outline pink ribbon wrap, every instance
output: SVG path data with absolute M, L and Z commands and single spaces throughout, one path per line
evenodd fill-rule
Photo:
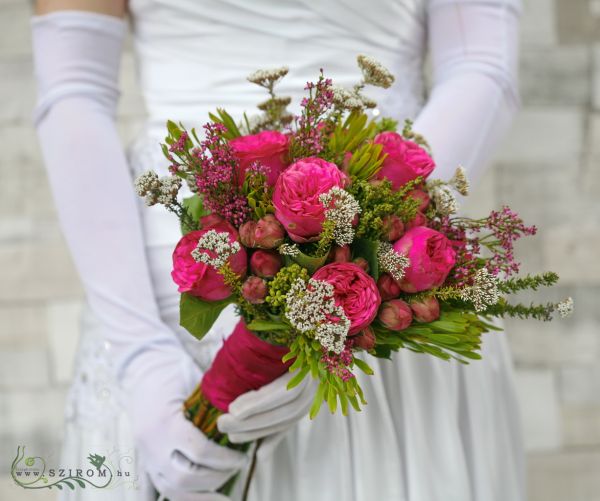
M 249 391 L 258 389 L 275 380 L 287 371 L 292 362 L 282 363 L 282 357 L 289 351 L 289 347 L 273 345 L 261 339 L 246 328 L 244 322 L 240 321 L 236 326 L 233 332 L 225 341 L 202 380 L 201 389 L 204 395 L 213 406 L 224 412 L 228 411 L 229 404 L 239 396 Z

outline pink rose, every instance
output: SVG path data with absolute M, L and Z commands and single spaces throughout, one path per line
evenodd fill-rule
M 262 278 L 270 278 L 274 277 L 283 265 L 283 258 L 279 253 L 268 250 L 257 250 L 252 255 L 250 261 L 250 267 L 252 272 Z
M 337 246 L 333 246 L 329 253 L 328 257 L 328 261 L 333 262 L 349 262 L 351 259 L 351 251 L 350 246 L 346 245 L 341 247 Z
M 292 240 L 301 243 L 315 241 L 321 232 L 325 217 L 323 204 L 319 200 L 320 195 L 327 192 L 333 187 L 345 187 L 348 181 L 347 176 L 334 164 L 319 158 L 314 157 L 299 160 L 287 168 L 280 176 L 275 185 L 273 196 L 273 204 L 275 208 L 275 216 L 285 227 Z
M 383 303 L 379 312 L 378 318 L 384 326 L 393 331 L 400 331 L 409 327 L 412 322 L 412 312 L 410 306 L 405 302 L 399 299 L 393 299 Z
M 331 263 L 317 270 L 312 278 L 316 280 L 321 280 L 332 284 L 334 288 L 334 297 L 336 304 L 342 307 L 351 324 L 349 335 L 355 335 L 369 325 L 376 316 L 381 300 L 376 284 L 372 277 L 355 264 L 351 263 Z
M 392 215 L 385 216 L 382 220 L 383 225 L 383 229 L 385 233 L 385 238 L 390 241 L 395 241 L 401 237 L 405 230 L 405 226 L 401 219 L 397 216 L 392 214 Z
M 410 264 L 406 270 L 403 278 L 398 284 L 403 291 L 412 293 L 430 289 L 442 285 L 455 263 L 455 252 L 449 239 L 441 233 L 430 228 L 421 226 L 410 229 L 392 246 L 398 253 L 407 255 L 410 260 Z
M 179 292 L 187 292 L 204 300 L 215 301 L 223 299 L 231 295 L 231 289 L 224 283 L 223 278 L 213 267 L 200 262 L 196 262 L 191 254 L 201 237 L 208 231 L 213 229 L 219 232 L 229 232 L 231 242 L 237 240 L 237 232 L 229 223 L 221 219 L 214 218 L 203 220 L 203 229 L 188 233 L 180 239 L 173 253 L 173 268 L 171 275 L 178 288 Z M 247 256 L 243 248 L 230 258 L 229 262 L 233 271 L 242 277 L 246 273 L 247 265 Z
M 387 154 L 381 169 L 376 176 L 380 179 L 384 177 L 390 180 L 394 189 L 398 189 L 410 181 L 418 177 L 427 178 L 435 168 L 435 163 L 429 154 L 419 145 L 411 141 L 405 139 L 396 132 L 382 132 L 375 137 L 374 142 L 383 145 L 383 152 Z
M 422 212 L 418 211 L 417 212 L 414 218 L 405 225 L 406 229 L 411 229 L 420 226 L 426 226 L 428 221 L 426 217 Z
M 407 193 L 407 196 L 412 198 L 419 203 L 418 211 L 423 212 L 426 210 L 430 202 L 430 198 L 428 193 L 421 189 L 415 188 Z
M 274 185 L 279 175 L 285 168 L 285 159 L 288 149 L 288 137 L 280 132 L 274 131 L 264 131 L 257 134 L 238 137 L 233 139 L 229 142 L 240 165 L 240 183 L 243 183 L 245 176 L 245 172 L 252 163 L 258 162 L 268 170 L 267 182 L 270 186 Z
M 284 242 L 285 230 L 279 221 L 271 214 L 267 214 L 256 223 L 255 234 L 254 234 L 256 245 L 258 248 L 271 249 L 277 247 Z
M 440 318 L 440 306 L 438 301 L 435 296 L 429 296 L 419 300 L 410 300 L 410 306 L 412 310 L 416 321 L 424 323 L 430 323 Z
M 398 284 L 392 277 L 392 276 L 386 273 L 384 273 L 379 276 L 377 283 L 378 289 L 380 293 L 381 298 L 385 301 L 391 299 L 397 298 L 400 294 L 401 290 Z
M 356 346 L 366 351 L 368 351 L 374 348 L 376 343 L 376 337 L 374 332 L 371 327 L 367 327 L 353 338 Z
M 241 290 L 242 295 L 246 300 L 252 304 L 263 304 L 268 292 L 268 288 L 267 283 L 263 279 L 256 276 L 250 276 L 243 284 Z

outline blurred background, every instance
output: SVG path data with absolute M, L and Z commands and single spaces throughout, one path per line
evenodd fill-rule
M 560 286 L 550 293 L 544 291 L 537 299 L 557 300 L 569 295 L 575 299 L 576 315 L 565 321 L 542 323 L 531 321 L 507 322 L 515 363 L 527 453 L 530 501 L 599 501 L 600 493 L 600 0 L 525 0 L 522 28 L 521 84 L 523 107 L 508 138 L 504 141 L 493 164 L 469 201 L 472 215 L 482 214 L 505 202 L 540 229 L 539 235 L 522 241 L 519 250 L 526 271 L 554 270 L 561 275 Z M 56 457 L 60 450 L 64 399 L 70 379 L 77 340 L 82 291 L 59 230 L 36 139 L 30 119 L 35 93 L 32 71 L 29 19 L 32 8 L 28 0 L 0 0 L 0 500 L 54 499 L 55 493 L 26 491 L 13 484 L 9 470 L 18 444 L 47 457 Z M 119 128 L 125 143 L 134 136 L 145 114 L 136 89 L 133 59 L 129 48 L 123 56 Z

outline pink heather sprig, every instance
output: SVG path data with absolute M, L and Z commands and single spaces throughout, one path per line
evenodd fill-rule
M 251 211 L 246 198 L 240 190 L 241 180 L 238 180 L 238 163 L 229 145 L 223 136 L 228 131 L 223 124 L 210 122 L 204 125 L 206 136 L 199 149 L 193 149 L 193 154 L 198 160 L 201 171 L 196 177 L 196 184 L 198 191 L 204 195 L 204 206 L 213 213 L 218 214 L 237 227 L 244 223 L 248 218 Z
M 353 343 L 351 340 L 347 340 L 344 348 L 342 352 L 338 354 L 324 350 L 323 355 L 321 360 L 325 365 L 328 372 L 341 378 L 345 382 L 355 377 L 348 367 L 352 364 L 353 360 L 352 347 Z
M 178 140 L 172 144 L 169 148 L 169 151 L 172 152 L 180 153 L 185 151 L 185 147 L 189 137 L 188 133 L 185 131 L 183 131 L 180 136 Z
M 310 156 L 319 154 L 324 148 L 323 142 L 322 119 L 332 108 L 334 103 L 334 93 L 332 87 L 332 80 L 323 76 L 323 69 L 317 82 L 307 82 L 305 89 L 309 91 L 309 96 L 302 99 L 301 103 L 302 111 L 300 115 L 295 117 L 297 131 L 294 137 L 294 149 L 298 150 L 303 153 L 299 156 Z

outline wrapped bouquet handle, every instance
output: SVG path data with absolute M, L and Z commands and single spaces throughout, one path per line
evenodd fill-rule
M 293 361 L 282 362 L 283 357 L 290 351 L 288 347 L 275 345 L 260 338 L 248 330 L 243 320 L 240 320 L 232 333 L 225 341 L 195 392 L 186 401 L 184 406 L 187 417 L 207 436 L 221 444 L 234 448 L 245 448 L 244 444 L 233 444 L 217 429 L 217 421 L 220 416 L 228 411 L 229 405 L 239 396 L 249 391 L 258 389 L 273 381 L 287 372 Z

